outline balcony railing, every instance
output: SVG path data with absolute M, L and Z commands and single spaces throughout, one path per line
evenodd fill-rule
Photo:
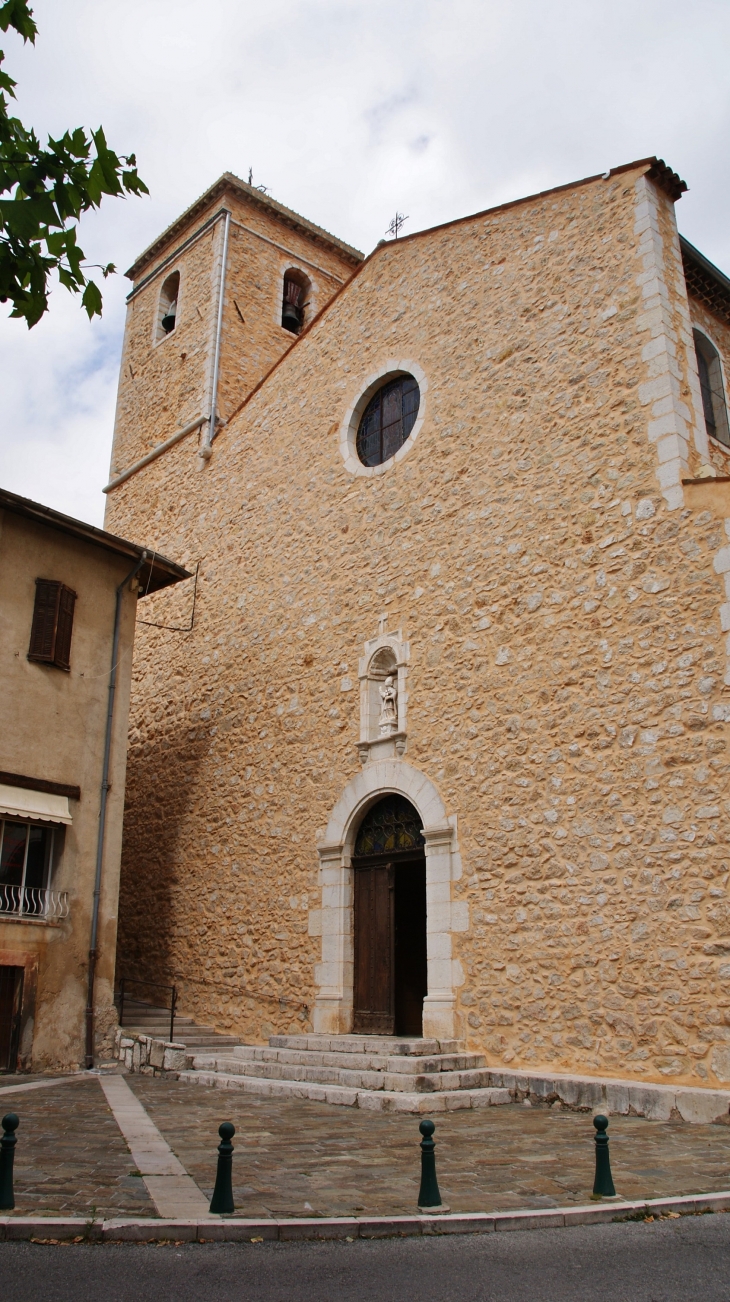
M 0 883 L 0 917 L 21 917 L 51 919 L 65 919 L 69 914 L 68 893 L 46 889 L 15 886 Z

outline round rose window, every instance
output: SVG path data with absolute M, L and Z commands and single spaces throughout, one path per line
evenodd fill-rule
M 372 467 L 384 463 L 394 456 L 407 440 L 417 419 L 420 402 L 420 392 L 418 384 L 411 374 L 400 375 L 383 385 L 371 398 L 360 420 L 357 435 L 356 446 L 359 459 L 363 465 Z

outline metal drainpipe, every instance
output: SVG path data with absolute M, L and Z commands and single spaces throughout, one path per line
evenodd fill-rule
M 225 218 L 219 297 L 217 314 L 212 385 L 211 406 L 207 429 L 200 450 L 200 455 L 204 460 L 208 460 L 212 454 L 212 442 L 216 435 L 218 383 L 219 383 L 221 342 L 228 248 L 231 214 L 230 210 L 225 210 Z
M 115 610 L 111 667 L 108 692 L 108 698 L 98 832 L 88 973 L 88 989 L 86 1011 L 86 1043 L 85 1066 L 90 1070 L 94 1065 L 94 993 L 98 927 L 106 814 L 109 786 L 109 775 L 112 729 L 116 684 L 122 598 L 123 591 L 136 575 L 148 558 L 148 553 L 144 551 L 137 563 L 117 588 Z

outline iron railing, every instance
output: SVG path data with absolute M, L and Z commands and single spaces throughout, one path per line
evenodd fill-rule
M 118 995 L 118 1004 L 119 1026 L 123 1027 L 124 1006 L 128 985 L 139 985 L 155 990 L 170 991 L 170 1031 L 169 1040 L 174 1041 L 174 1025 L 177 1001 L 177 989 L 175 985 L 169 986 L 122 976 L 119 980 Z
M 58 919 L 66 918 L 69 914 L 68 893 L 33 887 L 24 887 L 0 883 L 0 916 L 7 916 Z

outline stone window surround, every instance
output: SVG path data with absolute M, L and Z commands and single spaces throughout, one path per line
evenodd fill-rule
M 348 473 L 356 476 L 371 477 L 385 473 L 406 457 L 410 453 L 423 425 L 426 409 L 426 394 L 428 390 L 428 381 L 425 373 L 418 363 L 409 359 L 391 359 L 375 372 L 370 374 L 362 384 L 355 399 L 348 408 L 340 428 L 339 439 L 340 451 Z M 395 455 L 379 465 L 370 467 L 363 465 L 357 454 L 356 441 L 360 419 L 368 403 L 376 391 L 389 379 L 393 379 L 402 374 L 411 374 L 419 386 L 420 398 L 418 415 L 409 436 Z
M 321 962 L 315 965 L 316 996 L 313 1012 L 314 1032 L 332 1035 L 352 1032 L 354 962 L 352 856 L 357 827 L 367 810 L 386 794 L 401 794 L 414 805 L 422 819 L 426 862 L 428 993 L 423 1004 L 423 1036 L 447 1040 L 457 1036 L 456 990 L 465 981 L 460 962 L 452 958 L 452 934 L 468 930 L 468 904 L 452 900 L 451 882 L 460 879 L 462 871 L 457 839 L 456 815 L 448 816 L 438 789 L 425 774 L 403 760 L 393 759 L 371 762 L 348 783 L 333 810 L 326 829 L 317 847 L 320 865 L 321 907 L 309 911 L 309 935 L 321 937 Z
M 696 321 L 692 321 L 692 331 L 698 333 L 711 345 L 715 352 L 719 363 L 728 422 L 730 423 L 730 406 L 728 406 L 728 387 L 725 366 L 722 351 L 707 329 Z M 707 436 L 713 446 L 717 446 L 727 455 L 730 450 L 727 444 L 718 439 L 707 431 Z M 699 373 L 696 380 L 699 386 Z
M 183 262 L 165 269 L 166 273 L 159 286 L 155 300 L 155 309 L 152 324 L 152 341 L 153 347 L 158 347 L 177 335 L 177 327 L 180 314 L 180 308 L 183 296 L 184 275 Z M 176 323 L 175 328 L 168 334 L 163 331 L 158 335 L 161 328 L 161 298 L 163 289 L 168 280 L 177 273 L 179 278 L 177 301 Z

